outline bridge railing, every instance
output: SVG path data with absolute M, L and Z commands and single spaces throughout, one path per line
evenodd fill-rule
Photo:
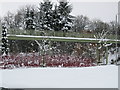
M 87 38 L 71 37 L 69 36 L 68 38 L 67 34 L 65 34 L 66 36 L 65 37 L 59 36 L 60 37 L 53 35 L 55 36 L 46 36 L 44 35 L 48 35 L 43 32 L 43 35 L 39 36 L 38 35 L 34 36 L 34 34 L 32 35 L 19 35 L 8 33 L 7 34 L 5 29 L 3 26 L 2 37 L 2 54 L 6 54 L 5 55 L 1 55 L 0 60 L 3 61 L 4 68 L 24 67 L 36 67 L 41 66 L 60 67 L 79 67 L 94 66 L 99 64 L 99 63 L 103 64 L 107 64 L 111 62 L 108 59 L 108 50 L 113 47 L 115 47 L 116 42 L 119 43 L 120 41 L 120 40 L 113 39 L 109 39 L 91 38 Z M 115 53 L 114 50 L 111 52 Z

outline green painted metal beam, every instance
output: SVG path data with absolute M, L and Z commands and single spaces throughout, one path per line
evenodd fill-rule
M 120 40 L 110 39 L 102 39 L 88 38 L 81 38 L 67 37 L 61 37 L 47 36 L 38 36 L 24 35 L 7 35 L 8 39 L 11 40 L 44 40 L 57 41 L 73 42 L 85 42 L 98 43 L 105 43 L 103 42 L 110 43 L 117 43 L 115 42 L 120 43 Z

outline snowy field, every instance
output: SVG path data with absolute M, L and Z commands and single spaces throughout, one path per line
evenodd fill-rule
M 22 69 L 24 68 L 19 69 L 5 70 L 0 70 L 0 76 L 1 74 L 2 71 L 2 78 L 0 77 L 0 83 L 2 80 L 2 87 L 9 88 L 118 88 L 118 66 L 113 65 L 109 65 L 107 66 L 97 66 L 93 67 L 75 68 L 36 68 Z
M 2 70 L 0 70 L 0 87 L 2 87 Z

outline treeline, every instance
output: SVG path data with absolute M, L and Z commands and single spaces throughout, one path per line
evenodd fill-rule
M 21 30 L 25 30 L 30 31 L 28 30 L 39 31 L 53 31 L 72 32 L 76 32 L 77 35 L 78 31 L 80 33 L 86 32 L 86 31 L 94 34 L 95 38 L 102 38 L 102 39 L 111 34 L 114 35 L 116 32 L 117 29 L 118 35 L 120 35 L 120 31 L 118 27 L 114 21 L 107 23 L 100 20 L 92 20 L 87 17 L 82 15 L 76 16 L 71 15 L 72 10 L 72 6 L 69 2 L 61 1 L 60 1 L 57 3 L 56 4 L 48 0 L 44 0 L 43 2 L 40 2 L 38 7 L 29 5 L 21 8 L 15 13 L 8 12 L 6 16 L 2 18 L 1 22 L 2 22 L 3 25 L 5 22 L 9 31 L 11 30 L 16 31 Z M 40 48 L 36 41 L 24 40 L 9 40 L 9 46 L 8 44 L 9 50 L 9 52 L 15 53 L 24 52 L 30 52 L 34 51 L 36 52 L 43 51 L 44 53 L 44 47 Z M 72 53 L 77 46 L 76 43 L 68 42 L 55 42 L 55 41 L 50 43 L 47 41 L 45 42 L 39 41 L 40 44 L 44 46 L 47 45 L 51 48 L 51 52 L 62 53 L 67 53 L 72 54 Z M 80 46 L 84 47 L 85 46 L 90 46 L 84 43 Z M 84 52 L 89 52 L 85 49 L 83 53 L 84 55 Z M 92 48 L 94 52 L 95 49 L 93 48 Z M 86 56 L 90 56 L 92 55 L 88 55 Z M 90 51 L 89 51 L 90 53 L 92 52 Z M 95 47 L 94 45 L 93 47 Z M 89 50 L 89 47 L 88 48 Z
M 109 34 L 115 34 L 116 29 L 116 25 L 114 21 L 107 23 L 100 20 L 91 20 L 86 16 L 81 15 L 77 16 L 72 16 L 71 14 L 72 10 L 72 6 L 69 2 L 61 0 L 59 0 L 56 4 L 48 0 L 43 0 L 43 2 L 40 2 L 38 7 L 29 5 L 30 6 L 26 6 L 19 9 L 16 14 L 9 12 L 7 14 L 3 19 L 4 22 L 7 23 L 9 30 L 21 30 L 19 29 L 26 30 L 46 30 L 63 31 L 67 31 L 82 32 L 86 30 L 92 32 L 97 32 L 101 33 L 103 31 L 109 31 Z
M 23 29 L 23 30 L 25 29 L 30 30 L 28 29 L 39 30 L 57 30 L 55 31 L 64 30 L 69 30 L 71 29 L 72 21 L 71 17 L 73 17 L 70 14 L 72 10 L 72 6 L 68 3 L 70 2 L 59 1 L 58 4 L 53 4 L 51 1 L 47 0 L 49 1 L 44 0 L 44 1 L 39 3 L 39 7 L 31 6 L 26 6 L 18 10 L 16 14 L 15 14 L 8 12 L 7 16 L 4 17 L 4 20 L 7 24 L 10 29 Z

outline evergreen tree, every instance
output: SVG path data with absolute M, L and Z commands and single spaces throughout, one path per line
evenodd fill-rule
M 2 28 L 2 54 L 4 55 L 8 55 L 8 46 L 7 33 L 7 29 L 5 25 L 3 23 Z
M 71 10 L 72 12 L 72 6 L 68 3 L 70 2 L 64 1 L 59 1 L 59 4 L 57 8 L 58 9 L 57 12 L 57 19 L 59 20 L 58 23 L 59 21 L 58 26 L 60 31 L 61 30 L 65 31 L 70 30 L 71 26 L 72 20 L 70 16 Z
M 26 29 L 29 30 L 35 30 L 35 26 L 34 19 L 35 18 L 34 15 L 34 9 L 32 10 L 31 11 L 28 7 L 26 10 Z
M 39 24 L 41 29 L 47 30 L 51 30 L 52 18 L 52 13 L 53 3 L 52 5 L 51 1 L 47 0 L 49 1 L 43 0 L 45 1 L 40 3 L 39 12 Z
M 60 14 L 58 14 L 58 6 L 56 4 L 55 7 L 52 13 L 52 22 L 51 26 L 53 30 L 58 31 L 61 29 L 59 21 L 60 21 Z

